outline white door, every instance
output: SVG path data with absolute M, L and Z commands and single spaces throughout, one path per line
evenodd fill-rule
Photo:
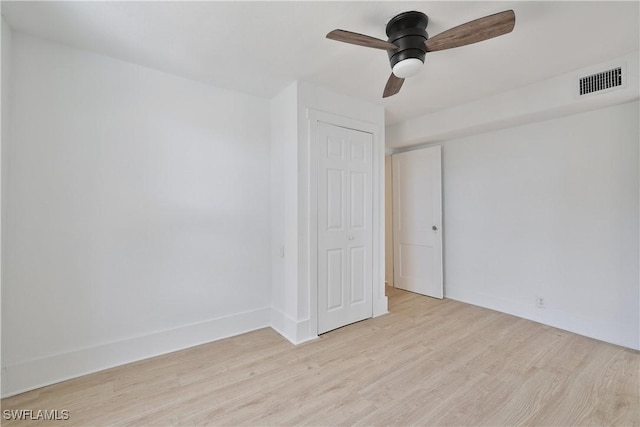
M 393 167 L 394 275 L 394 287 L 438 298 L 443 298 L 442 251 L 441 152 L 440 146 L 436 146 L 392 155 Z
M 320 122 L 318 126 L 319 142 L 318 194 L 318 333 L 323 333 L 351 323 L 372 317 L 373 312 L 372 299 L 372 248 L 373 236 L 372 217 L 373 213 L 372 192 L 372 159 L 373 135 L 369 133 L 348 129 Z

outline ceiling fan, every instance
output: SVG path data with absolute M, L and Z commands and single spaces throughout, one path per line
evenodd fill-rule
M 426 29 L 428 22 L 428 17 L 423 13 L 415 11 L 401 13 L 391 19 L 386 26 L 387 41 L 361 34 L 339 29 L 329 32 L 326 37 L 330 39 L 367 47 L 387 50 L 392 71 L 383 93 L 383 98 L 397 94 L 404 83 L 404 79 L 417 74 L 424 62 L 426 53 L 458 47 L 482 41 L 506 34 L 513 30 L 515 23 L 515 14 L 513 10 L 508 10 L 462 24 L 429 38 Z

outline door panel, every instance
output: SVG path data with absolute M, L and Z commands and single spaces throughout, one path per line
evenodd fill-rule
M 350 302 L 353 304 L 358 303 L 364 303 L 365 299 L 366 274 L 365 270 L 366 266 L 365 256 L 366 257 L 366 247 L 352 247 L 350 250 L 350 271 L 351 275 L 350 279 L 351 291 L 351 298 Z
M 441 148 L 437 146 L 393 155 L 393 211 L 394 229 L 394 286 L 403 289 L 438 298 L 443 298 L 442 263 L 442 252 L 441 161 Z
M 344 128 L 319 122 L 318 215 L 318 333 L 322 333 L 372 316 L 372 244 L 373 240 L 372 161 L 373 136 L 368 133 Z
M 327 225 L 327 229 L 332 230 L 342 230 L 343 228 L 344 209 L 342 196 L 344 184 L 343 171 L 334 169 L 326 169 L 326 182 L 327 188 L 326 193 Z
M 343 249 L 331 249 L 326 252 L 327 260 L 327 311 L 335 310 L 343 307 L 343 303 L 342 298 L 344 293 L 343 268 Z
M 365 216 L 366 212 L 365 188 L 366 184 L 366 175 L 361 172 L 351 172 L 350 173 L 350 180 L 351 186 L 350 191 L 351 199 L 350 229 L 364 229 L 366 226 Z

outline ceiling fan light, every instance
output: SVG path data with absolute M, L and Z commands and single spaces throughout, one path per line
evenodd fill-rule
M 399 78 L 407 78 L 416 75 L 422 67 L 423 63 L 420 59 L 416 58 L 408 58 L 399 62 L 394 65 L 392 71 L 395 76 Z

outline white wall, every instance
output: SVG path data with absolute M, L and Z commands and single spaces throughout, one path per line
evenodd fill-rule
M 4 178 L 7 170 L 6 161 L 7 157 L 3 155 L 3 146 L 9 142 L 9 119 L 10 83 L 12 31 L 4 19 L 4 17 L 0 17 L 1 43 L 1 65 L 0 69 L 1 79 L 1 113 L 0 132 L 2 144 L 0 144 L 0 194 L 4 193 L 7 180 Z M 4 252 L 4 240 L 2 237 L 6 205 L 0 197 L 0 261 Z M 2 287 L 4 271 L 0 262 L 0 302 L 2 299 Z M 4 382 L 4 369 L 0 370 L 0 383 Z M 2 323 L 2 312 L 0 303 L 0 331 Z M 0 344 L 0 357 L 2 353 L 2 347 Z
M 269 101 L 222 90 L 113 59 L 14 33 L 12 63 L 11 141 L 3 140 L 3 157 L 8 156 L 7 181 L 2 196 L 7 215 L 3 218 L 4 233 L 2 315 L 2 364 L 8 369 L 2 385 L 3 395 L 84 373 L 269 325 L 270 308 Z
M 561 118 L 443 142 L 444 221 L 446 296 L 534 320 L 591 337 L 636 349 L 640 349 L 639 223 L 639 109 L 637 101 Z M 536 295 L 544 297 L 546 308 L 535 308 Z
M 293 83 L 270 101 L 271 137 L 271 200 L 271 227 L 272 239 L 271 247 L 272 279 L 271 302 L 272 309 L 271 318 L 271 326 L 284 336 L 295 342 L 297 334 L 298 304 L 298 230 L 297 202 L 298 184 L 298 127 L 298 83 Z
M 597 109 L 638 99 L 640 92 L 640 66 L 639 52 L 635 51 L 613 60 L 585 67 L 532 84 L 422 116 L 410 119 L 387 128 L 388 147 L 398 148 L 427 143 L 431 143 L 529 123 Z M 580 78 L 617 67 L 622 67 L 624 71 L 624 85 L 607 91 L 577 97 Z
M 393 190 L 392 159 L 391 155 L 385 155 L 385 282 L 389 285 L 393 285 L 393 202 Z

